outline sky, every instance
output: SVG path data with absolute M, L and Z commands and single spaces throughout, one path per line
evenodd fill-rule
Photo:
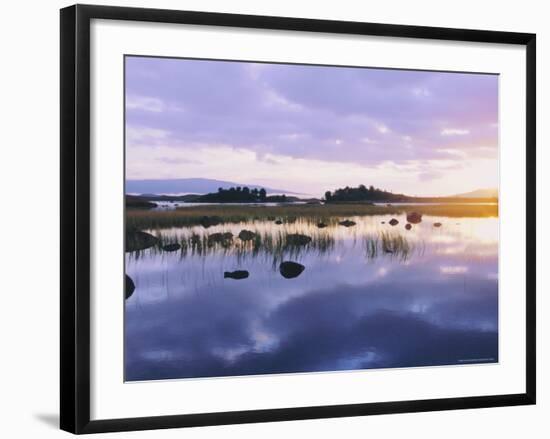
M 498 186 L 498 75 L 363 68 L 176 59 L 170 58 L 126 57 L 126 179 L 208 178 L 280 188 L 299 193 L 320 196 L 327 190 L 363 184 L 410 195 L 448 195 Z

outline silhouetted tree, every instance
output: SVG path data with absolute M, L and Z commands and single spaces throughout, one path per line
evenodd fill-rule
M 265 200 L 267 195 L 266 192 L 267 191 L 263 188 L 261 188 L 259 192 L 259 196 L 261 200 Z
M 388 191 L 382 190 L 371 185 L 367 189 L 365 185 L 360 185 L 357 187 L 351 187 L 347 186 L 344 188 L 335 189 L 332 193 L 328 190 L 325 194 L 325 201 L 328 202 L 379 202 L 384 201 L 389 202 L 394 201 L 396 202 L 405 200 L 407 196 L 400 194 L 394 194 Z

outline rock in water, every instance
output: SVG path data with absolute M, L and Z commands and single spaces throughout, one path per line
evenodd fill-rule
M 438 222 L 437 222 L 432 225 L 435 227 L 441 227 L 442 225 L 442 223 Z
M 282 223 L 282 221 L 278 219 L 278 221 L 277 219 L 274 223 L 277 225 L 281 225 Z
M 355 225 L 357 224 L 353 221 L 349 220 L 345 220 L 340 222 L 339 223 L 339 224 L 346 227 L 350 227 Z
M 286 240 L 287 245 L 296 246 L 307 245 L 312 239 L 311 237 L 301 234 L 291 234 L 287 235 Z
M 125 298 L 127 299 L 132 295 L 135 290 L 135 285 L 132 279 L 127 275 L 125 275 Z
M 224 272 L 224 278 L 237 279 L 235 280 L 245 279 L 249 277 L 249 272 L 245 270 L 235 270 L 237 271 L 228 272 Z
M 204 216 L 200 218 L 199 223 L 205 228 L 209 228 L 209 227 L 218 225 L 222 223 L 222 219 L 218 216 Z
M 249 230 L 244 229 L 242 230 L 241 230 L 238 236 L 242 241 L 249 241 L 255 238 L 256 236 L 257 235 L 253 232 Z
M 410 224 L 406 224 L 405 227 L 406 230 L 410 230 L 412 229 L 412 225 Z
M 389 221 L 389 224 L 392 226 L 394 226 L 400 223 L 399 222 L 397 219 L 393 218 Z
M 412 224 L 416 224 L 420 223 L 422 219 L 422 215 L 420 213 L 416 212 L 411 212 L 407 214 L 406 218 L 408 222 Z
M 317 225 L 318 228 L 326 228 L 327 226 L 327 224 L 323 222 L 319 222 Z
M 130 230 L 126 232 L 126 243 L 125 241 L 126 252 L 130 252 L 142 250 L 152 247 L 158 244 L 159 240 L 154 236 L 148 233 L 140 231 Z
M 280 264 L 279 270 L 282 276 L 287 279 L 297 278 L 305 269 L 303 265 L 295 262 L 289 261 L 285 261 Z
M 172 243 L 165 245 L 162 247 L 163 251 L 169 252 L 173 252 L 179 250 L 181 247 L 182 246 L 178 243 Z

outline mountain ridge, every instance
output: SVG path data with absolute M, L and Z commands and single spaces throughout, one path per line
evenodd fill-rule
M 464 198 L 498 198 L 498 189 L 494 188 L 485 188 L 481 189 L 478 189 L 468 192 L 457 194 L 451 197 Z

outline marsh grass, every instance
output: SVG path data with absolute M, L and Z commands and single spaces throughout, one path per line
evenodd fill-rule
M 408 241 L 403 235 L 389 232 L 381 232 L 380 237 L 380 246 L 383 252 L 386 254 L 394 255 L 403 260 L 407 260 L 412 250 L 412 246 Z
M 208 239 L 208 233 L 184 232 L 176 237 L 171 233 L 163 233 L 160 229 L 152 232 L 159 240 L 158 245 L 146 250 L 130 253 L 130 257 L 138 259 L 147 253 L 156 255 L 171 254 L 163 252 L 162 247 L 168 244 L 178 243 L 182 247 L 175 252 L 181 259 L 192 256 L 205 257 L 212 255 L 233 256 L 240 263 L 250 258 L 261 258 L 272 263 L 274 269 L 285 259 L 299 260 L 302 256 L 314 254 L 321 256 L 334 250 L 337 244 L 337 239 L 329 232 L 323 231 L 309 235 L 312 241 L 304 245 L 291 244 L 288 238 L 291 233 L 287 231 L 262 232 L 255 231 L 256 235 L 252 240 L 244 241 L 235 236 L 233 239 L 219 242 L 213 242 Z M 351 242 L 353 246 L 361 242 L 365 250 L 366 260 L 372 260 L 378 257 L 385 256 L 405 261 L 412 255 L 418 244 L 413 244 L 399 232 L 391 232 L 379 231 L 352 238 Z
M 151 233 L 159 239 L 158 245 L 151 248 L 150 250 L 155 253 L 163 253 L 162 247 L 168 244 L 179 243 L 181 248 L 178 252 L 183 255 L 191 254 L 204 255 L 216 252 L 229 253 L 239 255 L 249 254 L 256 255 L 260 253 L 279 254 L 287 253 L 285 254 L 295 255 L 306 249 L 308 252 L 315 251 L 319 253 L 323 253 L 332 249 L 335 243 L 335 239 L 327 233 L 323 233 L 313 234 L 309 243 L 305 245 L 297 245 L 289 242 L 289 237 L 292 233 L 285 231 L 270 233 L 266 232 L 262 233 L 255 231 L 255 236 L 252 240 L 244 241 L 235 236 L 231 240 L 227 240 L 214 242 L 208 239 L 208 233 L 184 233 L 175 238 L 171 233 L 164 234 L 161 230 L 156 230 Z
M 350 216 L 377 215 L 398 215 L 414 211 L 426 215 L 458 218 L 463 217 L 474 217 L 481 218 L 498 216 L 498 204 L 455 204 L 433 205 L 395 206 L 378 206 L 362 204 L 329 204 L 327 205 L 290 205 L 268 206 L 224 205 L 215 205 L 184 207 L 173 210 L 147 210 L 127 209 L 126 214 L 126 226 L 141 230 L 147 229 L 151 230 L 175 227 L 189 227 L 204 224 L 204 218 L 213 218 L 221 224 L 261 221 L 273 221 L 280 220 L 284 224 L 292 224 L 299 220 L 314 224 L 321 222 L 332 225 Z
M 370 239 L 365 239 L 364 242 L 365 251 L 367 259 L 375 259 L 379 254 L 379 244 L 380 240 L 379 240 L 378 236 L 375 236 Z

